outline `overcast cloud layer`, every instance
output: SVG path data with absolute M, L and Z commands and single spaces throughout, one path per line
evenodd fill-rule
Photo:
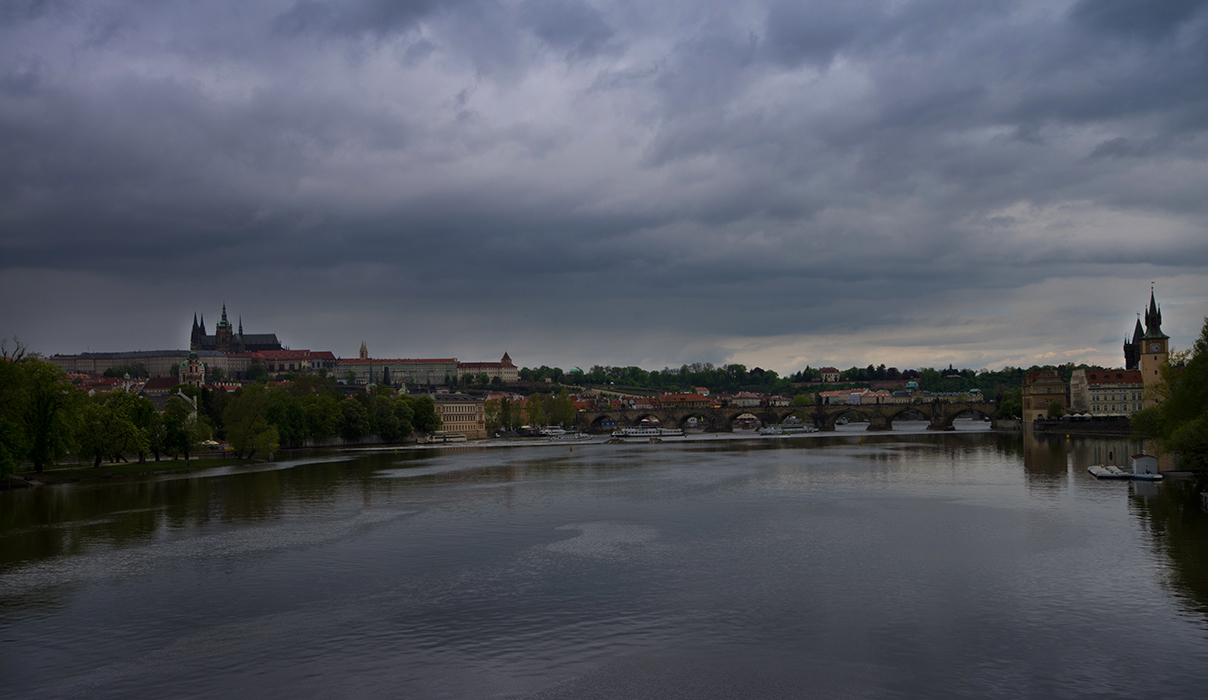
M 1119 366 L 1121 343 L 1155 280 L 1168 334 L 1186 349 L 1208 312 L 1208 3 L 1200 0 L 742 2 L 591 0 L 206 0 L 8 0 L 0 5 L 0 332 L 44 353 L 185 347 L 195 310 L 213 327 L 223 301 L 249 332 L 276 332 L 287 345 L 352 356 L 364 339 L 374 356 L 437 356 L 489 361 L 507 350 L 520 365 L 637 364 L 651 369 L 694 361 L 737 362 L 792 372 L 808 364 L 991 367 L 1074 360 Z

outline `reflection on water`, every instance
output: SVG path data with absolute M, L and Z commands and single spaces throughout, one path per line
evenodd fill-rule
M 1174 591 L 1193 609 L 1208 616 L 1208 517 L 1203 508 L 1197 484 L 1193 482 L 1170 482 L 1159 484 L 1152 482 L 1134 482 L 1130 506 L 1149 529 L 1153 547 L 1169 559 L 1171 575 L 1169 582 Z
M 1102 456 L 1132 450 L 1130 443 L 968 431 L 845 433 L 790 440 L 371 451 L 310 456 L 292 463 L 0 493 L 0 674 L 13 697 L 313 697 L 350 696 L 562 698 L 871 696 L 1134 697 L 1149 695 L 1160 678 L 1164 697 L 1198 697 L 1208 650 L 1208 532 L 1190 484 L 1096 482 L 1084 469 Z M 1117 662 L 1120 649 L 1151 649 L 1145 674 Z

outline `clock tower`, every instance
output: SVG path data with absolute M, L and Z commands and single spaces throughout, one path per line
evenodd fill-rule
M 1144 407 L 1148 408 L 1159 403 L 1153 387 L 1162 381 L 1161 367 L 1168 362 L 1169 338 L 1161 330 L 1161 312 L 1155 300 L 1152 288 L 1149 308 L 1145 313 L 1145 332 L 1141 339 L 1140 367 L 1144 389 Z

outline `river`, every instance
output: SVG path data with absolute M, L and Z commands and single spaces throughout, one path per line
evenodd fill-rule
M 666 698 L 1203 697 L 1208 679 L 1208 521 L 1186 484 L 1097 482 L 1084 471 L 1090 459 L 1130 454 L 1127 441 L 1057 439 L 989 432 L 972 423 L 945 435 L 910 429 L 874 435 L 850 426 L 830 436 L 626 444 L 470 446 L 310 454 L 278 463 L 0 492 L 0 696 L 26 698 L 343 698 Z

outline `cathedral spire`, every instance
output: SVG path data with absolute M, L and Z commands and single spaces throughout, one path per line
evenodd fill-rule
M 243 334 L 243 329 L 242 324 L 241 315 L 240 315 L 238 323 L 238 333 L 241 337 Z

